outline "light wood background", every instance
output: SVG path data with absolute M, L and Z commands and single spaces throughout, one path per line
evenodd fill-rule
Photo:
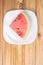
M 0 0 L 0 65 L 43 65 L 43 0 L 19 0 L 20 2 L 18 2 L 18 0 Z M 37 19 L 38 19 L 38 34 L 35 41 L 33 42 L 33 44 L 29 44 L 29 45 L 21 45 L 20 47 L 19 45 L 9 45 L 7 42 L 4 41 L 4 39 L 3 39 L 3 34 L 2 35 L 3 17 L 4 17 L 4 15 L 7 11 L 9 11 L 9 10 L 13 10 L 13 9 L 19 9 L 19 5 L 17 5 L 18 3 L 23 3 L 23 6 L 24 8 L 23 9 L 28 9 L 34 11 L 37 16 Z M 17 2 L 18 2 L 18 3 Z

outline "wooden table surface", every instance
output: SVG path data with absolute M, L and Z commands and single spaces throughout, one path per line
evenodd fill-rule
M 0 65 L 43 65 L 43 17 L 42 19 L 43 15 L 43 0 L 18 0 L 20 1 L 16 0 L 0 0 Z M 36 16 L 37 14 L 38 24 L 38 34 L 35 41 L 34 40 L 33 44 L 25 45 L 19 45 L 21 46 L 17 45 L 11 45 L 9 44 L 5 41 L 4 41 L 2 32 L 3 20 L 4 15 L 7 11 L 15 9 L 19 9 L 19 5 L 16 4 L 20 3 L 18 4 L 22 3 L 24 8 L 23 9 L 33 10 L 31 11 L 35 12 Z

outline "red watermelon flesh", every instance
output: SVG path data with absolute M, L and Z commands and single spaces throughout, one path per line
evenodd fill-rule
M 15 21 L 14 19 L 10 25 L 10 28 L 18 34 L 21 38 L 25 37 L 28 27 L 27 19 L 26 18 L 23 13 L 21 13 L 16 17 Z

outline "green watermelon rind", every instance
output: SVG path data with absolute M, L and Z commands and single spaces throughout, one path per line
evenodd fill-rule
M 23 11 L 24 15 L 25 13 L 30 23 L 30 29 L 31 27 L 31 19 L 29 15 L 28 15 L 26 11 Z
M 25 13 L 30 23 L 30 29 L 31 27 L 31 19 L 29 15 L 24 11 L 23 10 L 24 15 Z
M 23 40 L 26 39 L 29 34 L 30 30 L 30 20 L 28 14 L 25 12 L 21 13 L 24 14 L 24 15 L 27 20 L 28 25 L 29 23 L 29 28 L 26 33 L 26 34 L 23 38 Z

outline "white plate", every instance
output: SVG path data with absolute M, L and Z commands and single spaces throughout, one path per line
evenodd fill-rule
M 10 44 L 29 44 L 33 42 L 34 41 L 35 41 L 37 34 L 38 29 L 37 18 L 35 14 L 33 14 L 35 13 L 29 10 L 11 10 L 13 11 L 9 11 L 5 14 L 3 22 L 3 36 L 6 42 L 8 42 Z M 21 12 L 26 12 L 28 14 L 30 21 L 30 25 L 31 25 L 29 34 L 28 35 L 26 39 L 24 40 L 17 35 L 9 26 L 12 22 L 12 20 L 16 18 Z

